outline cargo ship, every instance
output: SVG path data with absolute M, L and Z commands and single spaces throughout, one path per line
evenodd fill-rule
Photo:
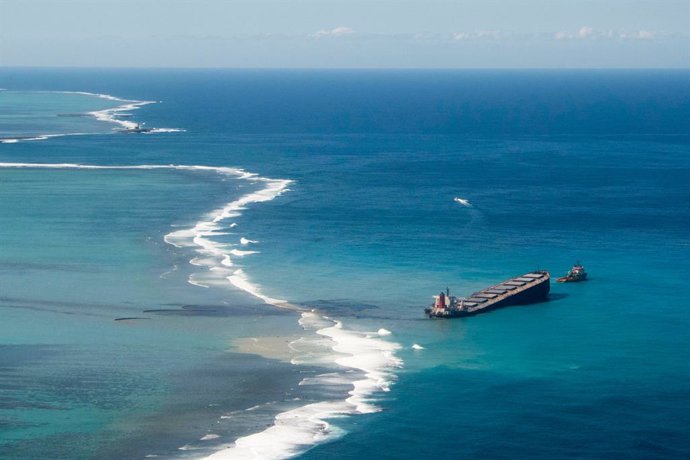
M 434 297 L 434 302 L 430 307 L 425 309 L 425 313 L 432 318 L 443 318 L 464 317 L 490 311 L 504 306 L 526 304 L 539 302 L 547 300 L 550 289 L 550 275 L 547 271 L 538 270 L 510 279 L 498 284 L 476 292 L 466 298 L 460 298 L 450 295 L 449 289 Z

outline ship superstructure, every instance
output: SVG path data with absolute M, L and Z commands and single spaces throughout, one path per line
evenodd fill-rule
M 583 265 L 577 262 L 566 275 L 566 276 L 558 278 L 557 280 L 559 283 L 568 282 L 576 282 L 585 281 L 587 278 L 587 274 Z

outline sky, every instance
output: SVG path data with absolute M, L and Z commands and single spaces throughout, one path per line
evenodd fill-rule
M 280 0 L 0 0 L 0 66 L 300 68 L 690 68 L 690 0 Z

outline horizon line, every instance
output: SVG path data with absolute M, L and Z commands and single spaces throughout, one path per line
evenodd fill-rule
M 207 70 L 258 70 L 281 71 L 344 71 L 348 70 L 357 71 L 398 71 L 402 70 L 409 71 L 589 71 L 657 71 L 661 70 L 674 71 L 690 71 L 690 66 L 680 67 L 562 67 L 364 67 L 347 66 L 339 67 L 303 67 L 233 66 L 115 66 L 61 65 L 57 66 L 47 65 L 0 65 L 0 71 L 18 69 L 73 70 Z

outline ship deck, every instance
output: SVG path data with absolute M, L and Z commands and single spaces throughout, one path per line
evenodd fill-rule
M 548 273 L 533 272 L 506 281 L 474 293 L 468 298 L 463 301 L 465 308 L 468 313 L 474 313 L 488 308 L 505 300 L 507 300 L 546 281 L 549 277 Z
M 431 317 L 444 317 L 467 316 L 486 311 L 506 305 L 537 302 L 544 299 L 549 291 L 550 276 L 548 272 L 542 271 L 536 271 L 507 280 L 495 285 L 476 292 L 464 299 L 459 299 L 457 304 L 448 308 L 440 308 L 432 307 L 428 313 Z

